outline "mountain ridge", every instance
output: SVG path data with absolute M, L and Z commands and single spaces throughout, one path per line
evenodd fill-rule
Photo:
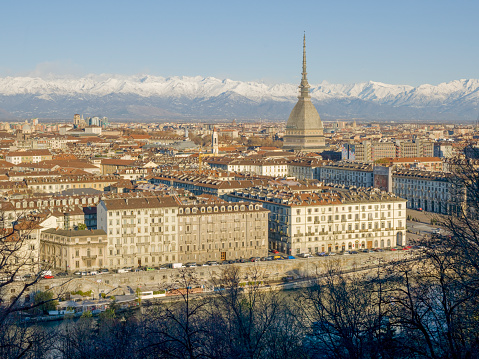
M 164 118 L 190 119 L 195 118 L 264 118 L 286 120 L 297 98 L 299 86 L 285 83 L 268 85 L 264 83 L 251 81 L 247 82 L 209 77 L 130 75 L 86 75 L 78 78 L 0 77 L 0 118 L 10 119 L 30 117 L 53 118 L 69 118 L 74 113 L 83 113 L 87 115 L 95 115 L 100 113 L 113 119 L 117 118 L 154 119 L 161 117 L 156 115 L 165 114 Z M 377 120 L 406 119 L 447 120 L 472 121 L 477 118 L 479 103 L 479 79 L 461 79 L 434 85 L 424 84 L 419 86 L 395 85 L 372 81 L 349 84 L 332 84 L 325 82 L 311 86 L 311 96 L 322 118 L 353 118 Z

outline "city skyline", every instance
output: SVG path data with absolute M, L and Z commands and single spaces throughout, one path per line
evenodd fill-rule
M 337 3 L 307 2 L 300 6 L 285 2 L 265 3 L 242 2 L 240 6 L 212 1 L 199 4 L 191 2 L 171 3 L 156 3 L 145 1 L 134 3 L 104 1 L 98 4 L 89 1 L 78 4 L 51 1 L 46 4 L 29 1 L 21 4 L 11 3 L 4 5 L 5 13 L 11 14 L 0 25 L 0 30 L 10 35 L 3 40 L 4 58 L 0 67 L 0 76 L 34 76 L 45 77 L 49 74 L 75 76 L 104 73 L 125 75 L 146 74 L 161 76 L 198 76 L 245 81 L 261 81 L 267 83 L 297 83 L 301 67 L 301 38 L 305 30 L 308 44 L 308 76 L 311 83 L 350 83 L 370 81 L 417 86 L 426 83 L 435 85 L 463 78 L 479 78 L 475 62 L 479 50 L 471 47 L 479 28 L 474 19 L 479 5 L 471 2 L 405 2 L 394 4 L 372 1 L 363 3 L 347 2 Z

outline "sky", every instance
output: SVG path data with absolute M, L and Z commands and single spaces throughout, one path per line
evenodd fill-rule
M 29 76 L 106 74 L 173 76 L 196 76 L 245 81 L 261 81 L 268 84 L 285 83 L 299 83 L 302 63 L 302 38 L 305 31 L 307 42 L 308 80 L 312 85 L 324 82 L 344 84 L 369 81 L 408 85 L 437 84 L 465 78 L 479 78 L 479 1 L 472 0 L 356 1 L 337 0 L 321 1 L 262 0 L 220 1 L 105 0 L 59 1 L 18 0 L 2 2 L 0 19 L 0 76 Z

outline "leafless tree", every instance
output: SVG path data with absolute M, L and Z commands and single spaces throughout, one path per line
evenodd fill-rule
M 31 326 L 21 325 L 20 313 L 39 307 L 56 298 L 34 302 L 33 298 L 36 286 L 42 279 L 38 254 L 38 239 L 31 236 L 37 225 L 34 221 L 23 218 L 11 227 L 0 227 L 0 340 L 0 357 L 14 357 L 18 358 L 25 357 L 38 357 L 38 348 L 42 347 L 46 338 L 52 339 L 40 328 Z
M 402 279 L 389 289 L 391 315 L 394 325 L 401 329 L 402 340 L 404 348 L 414 355 L 426 358 L 452 358 L 456 359 L 477 357 L 477 350 L 479 323 L 473 318 L 477 315 L 478 303 L 477 299 L 478 289 L 476 285 L 471 282 L 469 274 L 463 277 L 462 273 L 468 272 L 457 249 L 449 244 L 441 237 L 434 237 L 423 241 L 424 249 L 419 253 L 417 261 L 395 263 L 394 271 Z
M 302 317 L 306 327 L 311 328 L 305 344 L 312 358 L 398 358 L 402 356 L 397 347 L 394 328 L 390 323 L 387 301 L 384 287 L 388 284 L 389 280 L 382 271 L 381 267 L 370 273 L 368 277 L 363 274 L 344 274 L 339 262 L 329 262 L 324 266 L 322 275 L 318 276 L 314 285 L 306 289 L 300 298 L 299 303 Z
M 175 294 L 171 301 L 163 301 L 158 304 L 150 306 L 145 308 L 145 320 L 144 324 L 146 328 L 145 333 L 147 338 L 147 342 L 142 352 L 149 357 L 180 358 L 186 358 L 190 359 L 197 358 L 207 358 L 208 356 L 205 351 L 208 326 L 204 325 L 207 317 L 207 309 L 208 301 L 202 297 L 195 297 L 193 294 L 194 288 L 198 287 L 198 283 L 196 277 L 191 269 L 185 268 L 180 271 L 179 278 L 176 284 L 169 290 L 171 294 Z
M 216 286 L 220 288 L 215 297 L 215 320 L 221 330 L 214 336 L 222 339 L 225 357 L 232 358 L 300 358 L 304 356 L 301 338 L 301 328 L 298 324 L 297 317 L 291 309 L 292 301 L 288 307 L 287 294 L 262 287 L 264 276 L 264 272 L 257 267 L 242 272 L 238 266 L 231 266 L 224 269 L 221 278 L 217 280 Z

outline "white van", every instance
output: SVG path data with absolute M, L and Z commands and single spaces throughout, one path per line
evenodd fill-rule
M 131 268 L 127 267 L 129 268 L 122 268 L 117 270 L 118 273 L 126 273 L 131 271 Z

